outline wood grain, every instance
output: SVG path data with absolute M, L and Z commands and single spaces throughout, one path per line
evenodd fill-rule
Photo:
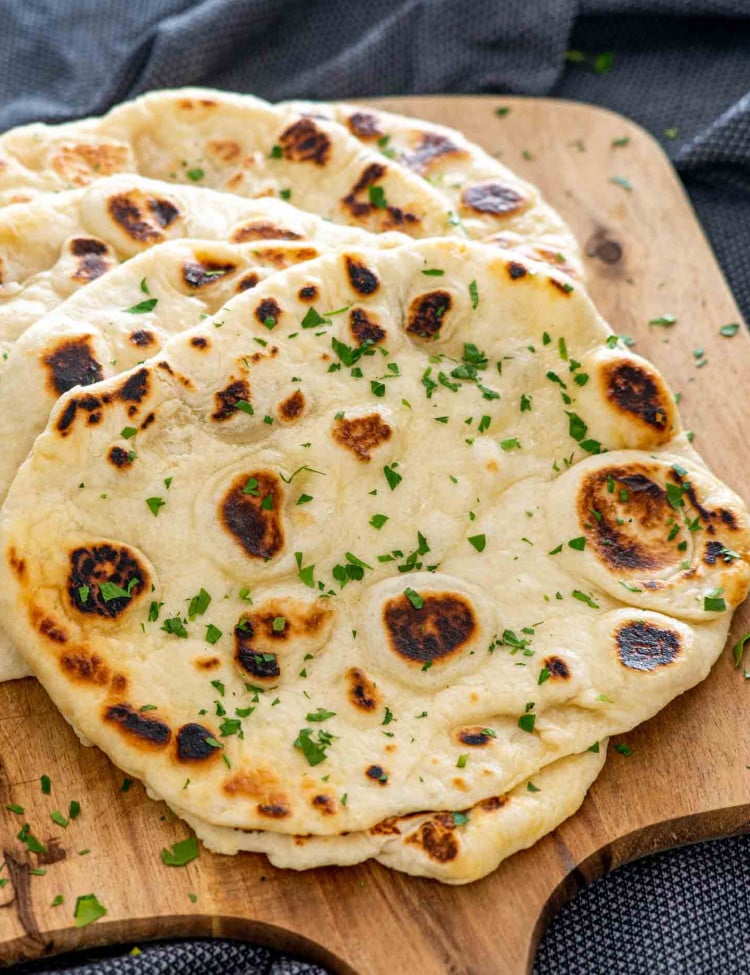
M 744 735 L 749 689 L 725 652 L 707 680 L 626 739 L 635 751 L 630 759 L 614 753 L 579 813 L 539 844 L 505 862 L 495 874 L 469 887 L 451 888 L 398 875 L 374 865 L 296 873 L 275 870 L 260 856 L 217 857 L 205 852 L 183 869 L 170 869 L 161 862 L 160 851 L 188 833 L 161 803 L 149 802 L 139 784 L 121 793 L 122 776 L 97 749 L 83 749 L 36 682 L 27 680 L 0 687 L 0 801 L 24 805 L 23 818 L 0 810 L 0 841 L 9 882 L 0 889 L 0 962 L 8 963 L 86 946 L 189 934 L 255 939 L 317 961 L 336 972 L 378 975 L 395 972 L 517 975 L 530 969 L 538 939 L 555 910 L 580 887 L 624 861 L 669 846 L 750 829 L 750 758 Z M 742 320 L 675 174 L 652 138 L 624 119 L 606 111 L 573 103 L 487 96 L 379 100 L 382 106 L 456 126 L 540 186 L 585 244 L 591 294 L 615 330 L 636 337 L 638 350 L 652 359 L 682 395 L 681 410 L 687 427 L 696 431 L 695 444 L 720 476 L 742 494 L 750 452 L 743 425 L 750 412 L 750 341 L 743 327 L 732 339 L 720 336 L 719 326 Z M 109 910 L 105 918 L 80 930 L 71 925 L 77 895 L 94 892 Z M 24 820 L 48 846 L 49 857 L 30 856 L 14 836 Z M 66 811 L 70 799 L 81 801 L 82 815 L 64 830 L 50 822 L 50 810 Z M 648 320 L 671 313 L 679 320 L 671 330 L 648 326 Z M 737 614 L 732 638 L 750 628 L 747 608 Z M 43 772 L 52 776 L 52 795 L 42 795 L 38 778 Z M 703 347 L 708 364 L 697 369 L 693 350 Z M 612 176 L 627 178 L 632 191 L 610 181 Z M 66 898 L 60 907 L 49 906 L 58 893 Z M 494 114 L 498 105 L 511 108 L 503 118 Z M 47 860 L 45 876 L 30 875 Z

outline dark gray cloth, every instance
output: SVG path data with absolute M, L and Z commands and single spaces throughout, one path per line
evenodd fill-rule
M 750 313 L 750 101 L 743 97 L 750 88 L 750 0 L 381 0 L 377 3 L 347 0 L 129 0 L 122 4 L 103 0 L 0 0 L 0 130 L 33 119 L 56 121 L 105 110 L 117 101 L 155 87 L 198 83 L 251 92 L 273 99 L 303 96 L 329 98 L 399 93 L 464 92 L 505 92 L 566 97 L 605 105 L 638 121 L 660 138 L 681 174 L 746 318 Z M 565 51 L 571 49 L 591 54 L 615 51 L 612 71 L 597 75 L 590 63 L 566 65 Z M 666 138 L 663 132 L 676 128 L 677 138 Z
M 750 0 L 378 0 L 126 0 L 0 0 L 0 130 L 31 120 L 58 121 L 105 110 L 117 101 L 155 87 L 202 84 L 255 93 L 271 99 L 298 97 L 336 98 L 399 93 L 490 92 L 559 96 L 599 104 L 625 114 L 649 129 L 660 141 L 678 168 L 746 318 L 750 305 Z M 665 854 L 625 867 L 585 891 L 556 917 L 536 961 L 536 975 L 649 975 L 664 972 L 697 975 L 750 972 L 746 918 L 750 897 L 750 840 L 734 839 Z M 321 970 L 280 958 L 265 949 L 224 941 L 148 946 L 136 959 L 126 955 L 68 971 L 81 975 L 194 975 L 217 972 L 223 975 L 311 975 Z M 612 70 L 597 74 L 592 58 L 614 51 Z M 584 52 L 585 62 L 566 62 L 568 50 Z

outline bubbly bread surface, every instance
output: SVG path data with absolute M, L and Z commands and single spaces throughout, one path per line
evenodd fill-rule
M 169 340 L 158 355 L 120 376 L 63 394 L 10 491 L 2 516 L 2 609 L 21 651 L 62 712 L 90 739 L 184 815 L 209 826 L 330 837 L 428 809 L 461 811 L 510 791 L 545 768 L 645 719 L 705 676 L 724 643 L 730 616 L 748 590 L 747 517 L 743 503 L 709 472 L 682 435 L 672 395 L 654 367 L 619 344 L 577 284 L 547 267 L 486 246 L 444 238 L 377 251 L 351 248 L 291 267 L 230 300 L 217 316 Z

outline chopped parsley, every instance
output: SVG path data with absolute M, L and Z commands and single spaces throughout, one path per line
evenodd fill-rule
M 25 822 L 16 837 L 26 845 L 29 852 L 46 854 L 48 852 L 46 847 L 30 832 L 30 825 Z
M 124 310 L 126 313 L 135 314 L 143 314 L 151 312 L 155 308 L 158 303 L 158 299 L 154 298 L 148 298 Z
M 105 603 L 118 598 L 130 598 L 134 587 L 139 584 L 140 580 L 134 577 L 128 583 L 127 588 L 123 588 L 114 582 L 106 581 L 99 585 L 100 594 Z
M 676 317 L 670 313 L 650 320 L 648 324 L 651 326 L 656 326 L 669 327 L 674 325 L 677 321 Z
M 381 186 L 373 185 L 369 185 L 368 190 L 369 200 L 370 204 L 379 209 L 386 209 L 388 205 L 386 199 L 384 190 Z
M 750 631 L 741 637 L 733 647 L 733 654 L 734 664 L 736 668 L 740 667 L 742 662 L 745 646 L 750 639 Z
M 395 490 L 398 485 L 402 480 L 402 476 L 395 470 L 396 464 L 391 465 L 387 465 L 382 469 L 391 491 Z
M 331 717 L 335 716 L 336 712 L 327 710 L 322 707 L 318 707 L 316 712 L 306 714 L 306 720 L 310 722 L 321 722 L 326 720 Z
M 322 325 L 326 325 L 331 324 L 330 320 L 322 316 L 311 306 L 307 311 L 301 322 L 302 328 L 308 329 L 318 327 Z
M 298 577 L 302 583 L 311 588 L 315 588 L 314 577 L 315 564 L 304 567 L 302 566 L 303 554 L 302 552 L 295 552 L 295 560 L 297 564 L 298 572 Z
M 720 335 L 727 337 L 732 337 L 738 333 L 740 326 L 738 323 L 732 323 L 721 326 L 719 330 Z
M 326 751 L 332 741 L 334 736 L 320 728 L 318 732 L 318 740 L 316 741 L 312 738 L 313 732 L 311 728 L 304 728 L 299 731 L 298 736 L 293 743 L 295 747 L 301 750 L 310 766 L 315 766 L 323 762 L 327 758 Z
M 81 928 L 93 923 L 107 914 L 107 910 L 99 901 L 94 893 L 78 896 L 74 911 L 74 922 L 76 928 Z
M 486 534 L 479 534 L 477 535 L 468 537 L 467 541 L 474 547 L 477 552 L 483 552 L 486 547 Z
M 520 729 L 528 733 L 533 733 L 535 726 L 535 722 L 536 716 L 528 710 L 528 711 L 519 717 L 517 724 Z
M 205 613 L 212 600 L 210 595 L 202 586 L 199 593 L 191 598 L 188 610 L 188 616 L 191 621 L 197 616 Z
M 600 608 L 598 603 L 596 603 L 592 596 L 574 588 L 572 592 L 573 597 L 594 609 Z
M 624 177 L 618 176 L 610 177 L 610 182 L 628 191 L 632 191 L 633 187 L 629 180 Z
M 332 572 L 334 579 L 339 582 L 342 590 L 348 581 L 361 581 L 364 576 L 364 571 L 368 570 L 372 571 L 372 566 L 360 559 L 352 553 L 346 552 L 344 557 L 346 562 L 334 566 Z
M 144 500 L 154 517 L 157 517 L 161 507 L 165 506 L 166 502 L 160 497 L 151 497 Z
M 505 452 L 515 449 L 521 449 L 521 443 L 517 437 L 512 437 L 500 441 L 500 448 Z
M 389 519 L 388 515 L 380 514 L 374 514 L 368 523 L 377 530 L 380 530 Z
M 182 841 L 175 843 L 171 849 L 163 848 L 161 852 L 161 858 L 164 864 L 171 867 L 181 867 L 198 858 L 199 854 L 199 850 L 197 840 L 195 836 L 191 836 Z
M 723 588 L 717 588 L 709 591 L 704 598 L 704 611 L 709 612 L 722 612 L 726 610 L 726 603 L 723 597 Z
M 213 624 L 208 624 L 206 630 L 205 638 L 208 643 L 212 645 L 216 644 L 222 635 L 222 630 L 217 627 Z
M 404 594 L 407 598 L 414 609 L 419 610 L 423 608 L 424 604 L 424 598 L 419 595 L 414 589 L 408 587 L 404 590 Z
M 182 638 L 187 638 L 188 634 L 183 621 L 179 616 L 174 616 L 176 617 L 166 619 L 160 629 L 169 634 Z

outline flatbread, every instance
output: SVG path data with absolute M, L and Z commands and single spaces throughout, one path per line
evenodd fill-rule
M 154 247 L 122 264 L 71 297 L 27 329 L 8 354 L 0 387 L 0 413 L 7 417 L 6 439 L 0 455 L 0 502 L 38 434 L 44 429 L 54 403 L 64 391 L 124 372 L 157 352 L 168 337 L 195 326 L 200 320 L 217 311 L 233 295 L 248 290 L 265 277 L 295 263 L 314 259 L 329 249 L 325 242 L 352 243 L 354 239 L 383 247 L 396 246 L 407 238 L 393 233 L 371 236 L 355 229 L 339 228 L 310 215 L 298 214 L 285 204 L 249 203 L 255 217 L 239 221 L 237 237 L 251 237 L 258 227 L 296 237 L 295 241 L 261 239 L 233 245 L 210 241 L 177 240 Z M 0 629 L 0 681 L 29 676 L 29 668 L 13 648 L 5 632 Z M 229 201 L 229 196 L 193 190 L 193 194 Z M 95 184 L 97 199 L 103 187 Z M 240 201 L 240 209 L 247 208 L 247 201 Z
M 545 202 L 537 188 L 524 181 L 508 167 L 470 141 L 459 131 L 436 123 L 354 104 L 294 101 L 282 104 L 315 118 L 326 118 L 343 124 L 357 139 L 425 179 L 447 196 L 452 210 L 470 238 L 492 242 L 554 266 L 577 278 L 584 278 L 580 250 L 569 229 L 554 210 Z
M 178 238 L 190 237 L 243 243 L 271 238 L 298 240 L 315 239 L 324 245 L 360 245 L 365 238 L 361 230 L 333 224 L 276 199 L 251 200 L 190 185 L 172 185 L 127 174 L 99 180 L 84 189 L 42 195 L 26 203 L 0 209 L 0 370 L 15 340 L 40 317 L 82 287 L 99 278 L 123 261 L 157 245 Z
M 580 289 L 562 274 L 477 244 L 435 239 L 381 252 L 352 250 L 288 269 L 231 300 L 219 317 L 169 341 L 160 355 L 122 376 L 64 394 L 11 489 L 1 518 L 0 608 L 15 640 L 62 713 L 120 766 L 181 812 L 216 826 L 331 837 L 424 809 L 456 810 L 507 792 L 549 764 L 644 720 L 705 676 L 724 643 L 732 611 L 748 591 L 748 518 L 743 503 L 707 471 L 680 432 L 674 400 L 655 368 L 620 346 Z M 129 465 L 113 463 L 113 451 L 137 453 Z
M 132 368 L 147 355 L 154 355 L 170 335 L 186 330 L 221 307 L 232 296 L 255 286 L 270 274 L 323 253 L 309 241 L 260 240 L 238 246 L 209 241 L 178 240 L 157 246 L 112 269 L 107 278 L 95 281 L 84 293 L 78 292 L 30 328 L 12 348 L 0 389 L 0 412 L 14 419 L 0 460 L 0 498 L 4 499 L 7 488 L 62 391 L 91 379 L 94 371 L 103 378 Z M 489 872 L 504 858 L 535 841 L 577 810 L 604 762 L 606 745 L 595 753 L 562 760 L 542 771 L 535 782 L 521 784 L 511 795 L 491 797 L 470 810 L 413 816 L 376 825 L 370 831 L 333 838 L 292 837 L 217 828 L 191 817 L 185 817 L 209 848 L 233 854 L 241 850 L 268 853 L 273 863 L 283 867 L 289 860 L 298 870 L 322 862 L 355 863 L 373 857 L 411 873 L 438 878 L 451 883 L 466 883 Z M 0 678 L 7 680 L 31 675 L 29 668 L 0 631 Z M 140 300 L 155 301 L 153 308 L 135 317 L 126 311 Z M 404 241 L 399 234 L 381 234 L 371 240 L 387 247 Z M 14 411 L 14 404 L 24 402 L 24 411 Z
M 604 764 L 607 745 L 606 739 L 596 750 L 558 760 L 542 769 L 533 777 L 502 796 L 489 797 L 467 810 L 421 813 L 385 821 L 361 833 L 351 833 L 341 836 L 303 837 L 271 832 L 246 832 L 212 826 L 174 807 L 174 811 L 186 821 L 206 846 L 214 852 L 231 855 L 243 851 L 266 854 L 275 867 L 302 870 L 325 865 L 347 866 L 373 859 L 388 867 L 411 875 L 428 877 L 449 884 L 470 883 L 492 873 L 505 858 L 532 845 L 576 812 Z
M 101 176 L 124 171 L 169 181 L 197 183 L 244 196 L 289 195 L 293 204 L 341 223 L 361 226 L 371 231 L 398 230 L 415 237 L 455 234 L 483 237 L 507 232 L 516 244 L 542 245 L 538 255 L 557 263 L 559 251 L 570 268 L 580 272 L 580 253 L 571 233 L 535 189 L 453 131 L 380 114 L 405 164 L 383 155 L 344 109 L 306 104 L 314 119 L 287 105 L 274 106 L 255 97 L 195 88 L 150 93 L 112 109 L 106 116 L 52 126 L 34 124 L 12 130 L 0 138 L 0 205 L 38 193 L 84 185 Z M 350 128 L 318 117 L 330 111 L 347 122 Z M 433 185 L 433 171 L 442 175 L 440 186 Z M 447 164 L 446 139 L 454 146 Z

